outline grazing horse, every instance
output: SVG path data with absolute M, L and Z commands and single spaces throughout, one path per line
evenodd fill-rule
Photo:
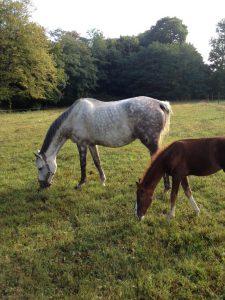
M 101 182 L 104 186 L 106 178 L 100 162 L 97 145 L 109 147 L 119 147 L 130 143 L 138 138 L 149 150 L 151 155 L 158 151 L 159 141 L 162 134 L 169 130 L 171 108 L 169 102 L 165 101 L 161 101 L 151 98 L 143 96 L 111 102 L 104 102 L 94 99 L 86 98 L 78 100 L 55 120 L 49 128 L 42 146 L 41 150 L 36 153 L 36 163 L 38 170 L 38 179 L 41 188 L 45 188 L 51 185 L 52 180 L 57 168 L 56 157 L 60 149 L 68 138 L 77 144 L 80 159 L 81 173 L 81 178 L 77 188 L 86 182 L 86 160 L 87 148 L 89 148 L 91 154 L 95 165 L 99 173 Z M 169 182 L 165 176 L 165 188 L 168 188 Z
M 180 184 L 181 183 L 182 187 L 192 206 L 196 213 L 199 214 L 200 210 L 192 195 L 188 180 L 188 175 L 207 176 L 217 172 L 222 169 L 225 173 L 225 137 L 217 137 L 213 138 L 188 139 L 176 141 L 171 144 L 163 150 L 158 152 L 153 159 L 153 161 L 141 181 L 137 182 L 137 191 L 136 214 L 139 219 L 143 218 L 148 208 L 151 204 L 154 191 L 161 177 L 166 173 L 172 176 L 172 188 L 170 197 L 171 207 L 168 217 L 170 219 L 175 216 L 175 203 Z

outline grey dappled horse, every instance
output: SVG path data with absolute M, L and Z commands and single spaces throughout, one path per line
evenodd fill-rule
M 60 149 L 68 138 L 77 144 L 79 153 L 81 170 L 81 178 L 77 188 L 86 182 L 86 160 L 87 148 L 89 148 L 91 154 L 95 165 L 99 173 L 102 184 L 105 185 L 106 177 L 100 163 L 97 145 L 109 147 L 119 147 L 130 143 L 138 138 L 149 150 L 151 155 L 157 151 L 160 137 L 165 130 L 169 130 L 169 126 L 171 109 L 169 102 L 161 101 L 151 98 L 143 96 L 111 102 L 104 102 L 89 98 L 79 99 L 55 120 L 49 128 L 42 146 L 41 150 L 36 153 L 36 163 L 38 170 L 38 180 L 41 188 L 45 188 L 51 185 L 53 177 L 57 170 L 56 157 Z M 169 188 L 169 180 L 164 177 L 165 189 Z

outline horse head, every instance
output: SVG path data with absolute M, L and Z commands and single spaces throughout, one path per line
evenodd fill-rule
M 44 153 L 40 153 L 40 151 L 36 152 L 38 153 L 34 153 L 36 158 L 36 164 L 38 171 L 38 178 L 39 184 L 41 189 L 49 187 L 52 184 L 52 180 L 56 171 L 57 167 L 56 160 L 54 159 L 47 158 Z
M 139 220 L 143 220 L 144 218 L 144 216 L 149 206 L 151 205 L 152 201 L 152 191 L 149 190 L 143 186 L 139 179 L 139 182 L 136 182 L 137 188 L 136 196 L 136 200 L 135 213 Z

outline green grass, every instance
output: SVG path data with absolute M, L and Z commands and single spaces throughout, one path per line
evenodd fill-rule
M 87 165 L 88 182 L 80 192 L 74 189 L 80 175 L 78 153 L 75 144 L 67 142 L 57 157 L 58 170 L 51 188 L 45 191 L 37 192 L 37 177 L 33 152 L 41 146 L 46 131 L 51 123 L 60 114 L 60 110 L 5 114 L 0 114 L 0 299 L 149 299 L 225 299 L 225 194 L 224 183 L 225 176 L 222 171 L 205 178 L 191 177 L 190 181 L 194 196 L 201 210 L 200 217 L 195 216 L 181 189 L 178 196 L 176 217 L 169 225 L 166 221 L 166 213 L 169 208 L 169 195 L 163 193 L 162 181 L 157 188 L 153 205 L 148 211 L 144 222 L 139 222 L 134 218 L 135 181 L 142 176 L 149 160 L 148 152 L 138 141 L 122 148 L 113 149 L 100 147 L 100 153 L 107 180 L 107 187 L 102 187 L 90 156 Z M 225 105 L 213 103 L 172 104 L 174 114 L 172 118 L 170 135 L 164 140 L 164 145 L 181 138 L 225 135 Z

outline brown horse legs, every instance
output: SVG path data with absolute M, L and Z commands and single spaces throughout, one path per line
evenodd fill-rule
M 185 193 L 185 194 L 189 200 L 195 212 L 198 214 L 200 213 L 200 210 L 192 195 L 192 194 L 189 184 L 188 177 L 184 177 L 181 182 L 182 187 Z
M 187 177 L 184 177 L 181 179 L 178 177 L 173 176 L 172 179 L 172 188 L 170 198 L 171 205 L 171 209 L 168 215 L 168 220 L 169 220 L 174 217 L 175 217 L 175 204 L 179 188 L 181 182 L 181 184 L 185 194 L 189 200 L 194 210 L 198 215 L 200 211 L 200 210 L 192 195 L 191 188 L 190 190 L 189 182 Z
M 176 199 L 178 192 L 181 180 L 179 177 L 177 177 L 173 176 L 172 179 L 172 188 L 170 197 L 171 209 L 167 217 L 168 221 L 172 218 L 175 217 L 175 205 Z

